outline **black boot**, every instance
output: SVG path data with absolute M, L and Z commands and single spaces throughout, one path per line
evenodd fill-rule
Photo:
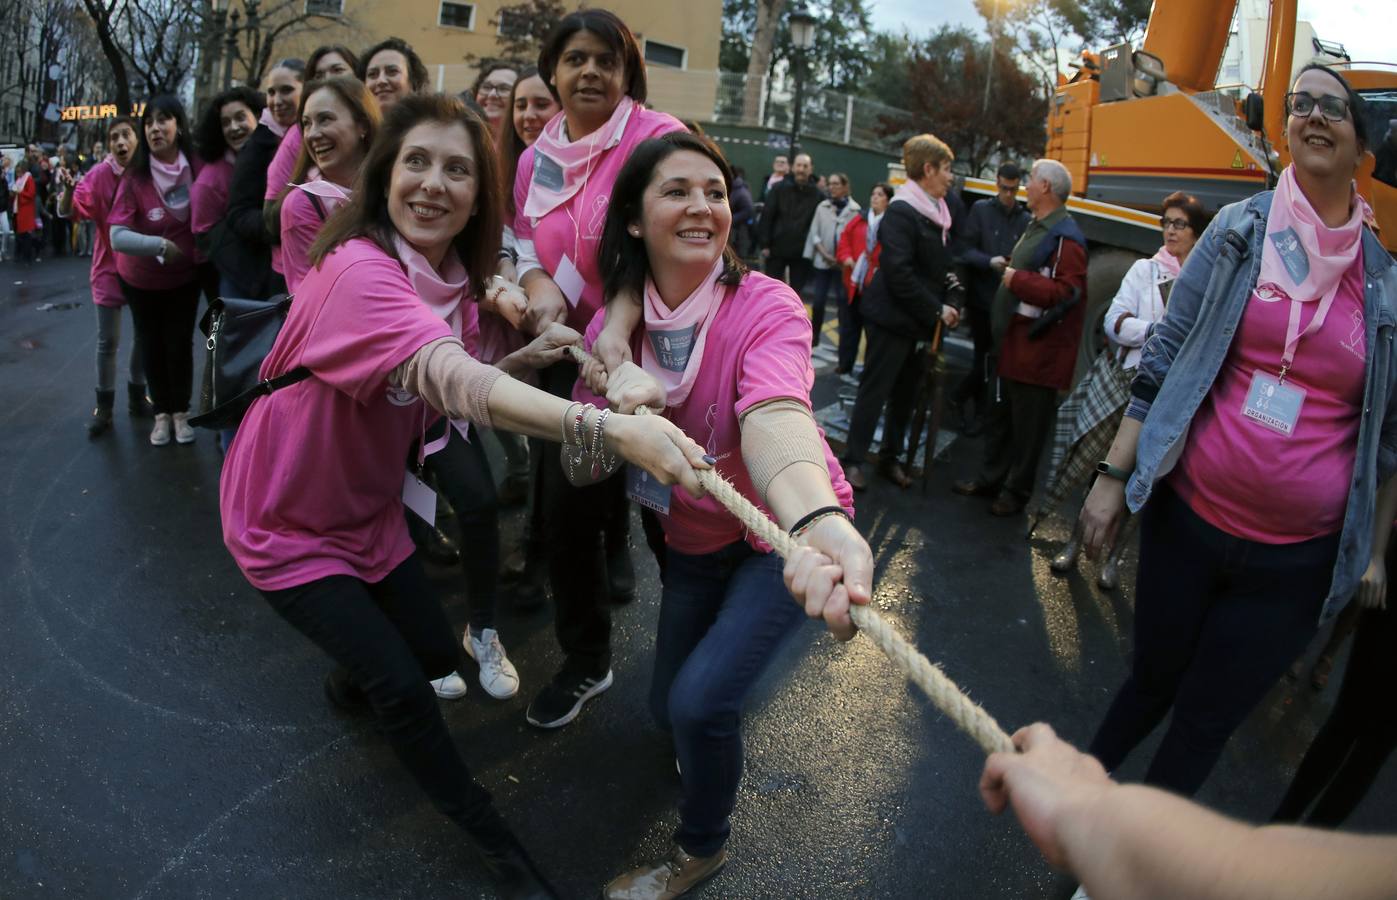
M 150 418 L 154 416 L 154 409 L 147 395 L 147 385 L 128 383 L 128 412 L 132 417 L 145 418 Z
M 489 805 L 474 816 L 474 821 L 463 825 L 479 858 L 495 884 L 498 895 L 503 900 L 556 900 L 559 895 L 538 870 L 532 859 L 494 807 Z
M 115 392 L 111 390 L 104 391 L 99 389 L 96 392 L 97 402 L 87 426 L 87 431 L 89 438 L 95 438 L 106 432 L 111 426 Z

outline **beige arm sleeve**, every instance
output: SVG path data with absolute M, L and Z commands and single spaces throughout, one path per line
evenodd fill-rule
M 487 399 L 497 379 L 507 376 L 498 369 L 480 362 L 468 354 L 460 341 L 454 338 L 440 338 L 420 348 L 413 356 L 393 370 L 389 377 L 390 383 L 419 397 L 435 409 L 453 419 L 464 419 L 482 427 L 489 427 L 491 422 Z
M 759 496 L 765 499 L 770 483 L 785 469 L 797 463 L 808 462 L 826 471 L 825 448 L 810 410 L 806 405 L 795 399 L 781 398 L 753 407 L 740 419 L 742 456 Z

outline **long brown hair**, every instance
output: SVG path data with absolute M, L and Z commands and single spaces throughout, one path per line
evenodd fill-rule
M 303 119 L 307 103 L 311 96 L 322 89 L 331 91 L 348 107 L 356 123 L 365 129 L 364 147 L 371 146 L 382 119 L 377 102 L 362 82 L 350 76 L 339 76 L 330 78 L 314 80 L 306 84 L 302 91 L 297 116 L 298 123 Z M 275 199 L 264 213 L 268 229 L 276 235 L 280 230 L 280 212 L 292 185 L 302 184 L 314 163 L 306 144 L 306 137 L 303 129 L 301 146 L 289 180 L 290 184 L 281 188 Z
M 394 245 L 395 228 L 388 212 L 388 196 L 393 170 L 408 132 L 426 122 L 464 126 L 470 139 L 476 167 L 476 211 L 451 242 L 467 272 L 474 295 L 481 298 L 496 267 L 501 239 L 504 205 L 501 195 L 498 160 L 489 127 L 480 116 L 470 111 L 459 98 L 436 94 L 411 94 L 399 100 L 387 112 L 356 180 L 352 198 L 336 211 L 322 227 L 308 254 L 311 263 L 317 267 L 329 253 L 350 239 L 366 237 L 391 257 L 399 259 Z

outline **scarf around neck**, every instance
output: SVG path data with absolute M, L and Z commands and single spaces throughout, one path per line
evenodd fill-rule
M 152 155 L 149 159 L 150 173 L 163 205 L 178 221 L 187 222 L 190 216 L 190 189 L 193 180 L 191 167 L 182 150 L 173 163 L 163 163 Z
M 642 343 L 641 364 L 644 371 L 659 381 L 666 391 L 666 405 L 672 407 L 682 405 L 687 399 L 700 371 L 709 329 L 729 287 L 718 282 L 725 263 L 721 255 L 710 271 L 691 294 L 673 310 L 669 309 L 660 296 L 652 278 L 646 278 L 643 303 L 645 339 Z
M 602 156 L 621 141 L 636 103 L 630 96 L 623 96 L 607 122 L 585 137 L 570 142 L 565 135 L 566 116 L 561 112 L 548 122 L 533 145 L 533 169 L 523 213 L 535 221 L 567 202 L 581 190 Z
M 114 154 L 109 153 L 105 158 L 104 161 L 119 178 L 124 174 L 125 167 L 120 164 Z
M 865 248 L 856 262 L 851 275 L 851 279 L 856 288 L 861 288 L 865 281 L 870 267 L 870 257 L 877 242 L 878 227 L 884 214 L 873 213 L 870 208 L 867 219 L 867 228 Z
M 1164 280 L 1171 280 L 1178 277 L 1181 269 L 1181 261 L 1163 246 L 1150 259 L 1157 264 L 1160 271 L 1168 277 Z
M 947 243 L 951 222 L 949 207 L 943 198 L 933 198 L 916 182 L 909 180 L 897 188 L 891 202 L 904 201 L 920 214 L 929 219 L 941 229 L 943 244 Z
M 259 124 L 265 125 L 279 139 L 285 136 L 289 126 L 284 126 L 278 123 L 273 116 L 269 107 L 265 107 L 259 117 Z
M 1321 300 L 1326 308 L 1336 293 L 1342 278 L 1359 254 L 1366 204 L 1351 188 L 1352 210 L 1348 220 L 1336 228 L 1327 227 L 1297 184 L 1293 164 L 1283 171 L 1276 187 L 1268 219 L 1256 292 L 1261 299 L 1271 301 L 1286 299 L 1302 303 Z
M 463 339 L 463 326 L 462 303 L 470 292 L 469 277 L 454 248 L 449 248 L 444 258 L 440 272 L 417 250 L 398 234 L 394 234 L 394 247 L 414 292 L 436 316 L 447 322 L 456 338 Z

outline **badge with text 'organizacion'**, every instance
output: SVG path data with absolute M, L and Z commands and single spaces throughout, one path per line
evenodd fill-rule
M 1305 389 L 1280 381 L 1277 377 L 1261 371 L 1256 371 L 1241 412 L 1244 417 L 1287 437 L 1292 436 L 1296 429 L 1306 395 Z

